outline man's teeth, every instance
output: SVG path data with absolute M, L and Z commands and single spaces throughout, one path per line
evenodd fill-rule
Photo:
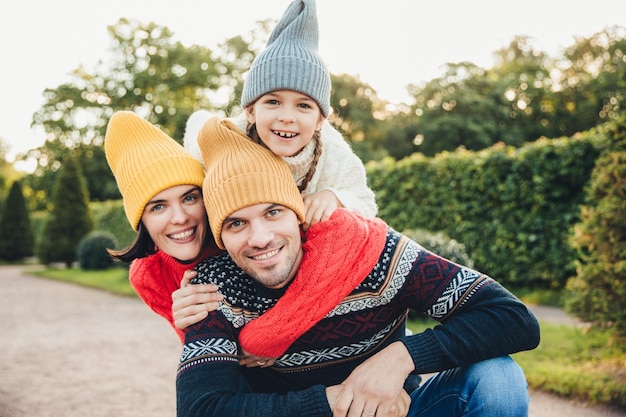
M 258 256 L 253 257 L 253 259 L 258 260 L 263 260 L 271 258 L 279 252 L 278 248 L 277 250 L 272 251 Z
M 180 233 L 171 235 L 170 237 L 173 239 L 178 240 L 183 240 L 188 238 L 194 234 L 194 230 L 193 229 L 185 232 Z

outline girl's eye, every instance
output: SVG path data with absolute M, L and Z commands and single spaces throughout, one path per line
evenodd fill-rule
M 312 108 L 309 104 L 305 103 L 300 103 L 298 106 L 304 109 L 310 109 Z
M 277 216 L 280 212 L 280 209 L 272 209 L 268 211 L 267 214 L 269 217 L 273 217 Z

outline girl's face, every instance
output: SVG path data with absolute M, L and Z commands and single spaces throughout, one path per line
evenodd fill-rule
M 254 103 L 246 108 L 248 123 L 256 123 L 256 129 L 263 143 L 275 154 L 281 156 L 293 156 L 299 153 L 311 140 L 315 131 L 321 129 L 324 118 L 316 102 L 308 96 L 291 90 L 278 90 L 262 96 Z
M 201 254 L 208 229 L 208 222 L 200 188 L 193 185 L 178 185 L 167 189 L 155 195 L 145 206 L 141 219 L 149 234 L 157 247 L 169 255 L 181 261 L 193 261 Z

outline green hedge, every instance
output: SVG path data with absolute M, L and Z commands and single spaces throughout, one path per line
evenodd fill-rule
M 366 164 L 369 184 L 376 193 L 380 216 L 397 230 L 420 229 L 439 231 L 464 244 L 477 269 L 486 272 L 503 283 L 518 286 L 537 286 L 547 288 L 563 288 L 567 279 L 574 274 L 575 254 L 568 242 L 572 227 L 580 218 L 580 206 L 584 200 L 584 187 L 588 181 L 596 159 L 606 139 L 600 130 L 577 135 L 573 138 L 541 139 L 518 149 L 499 145 L 477 152 L 463 150 L 442 153 L 430 159 L 418 153 L 399 161 L 390 159 Z

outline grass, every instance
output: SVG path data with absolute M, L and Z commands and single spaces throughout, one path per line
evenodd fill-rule
M 626 409 L 626 348 L 613 340 L 609 332 L 595 329 L 541 322 L 541 342 L 538 348 L 531 351 L 517 353 L 513 356 L 525 371 L 530 388 L 590 403 L 614 406 Z M 122 295 L 137 296 L 128 281 L 128 270 L 123 268 L 114 268 L 103 271 L 85 271 L 78 269 L 65 269 L 34 269 L 28 273 L 36 276 L 74 283 Z M 530 306 L 535 304 L 557 306 L 562 306 L 561 294 L 555 291 L 520 289 L 513 289 L 514 293 Z M 409 328 L 415 333 L 433 325 L 435 321 L 423 319 L 409 321 Z
M 30 275 L 78 284 L 87 287 L 101 289 L 111 293 L 128 296 L 136 296 L 135 292 L 130 285 L 128 278 L 128 269 L 117 267 L 106 270 L 96 271 L 86 271 L 76 268 L 67 269 L 63 268 L 36 269 L 27 271 Z
M 541 344 L 534 350 L 516 353 L 512 356 L 524 370 L 530 388 L 559 395 L 563 397 L 593 404 L 598 404 L 626 409 L 626 349 L 612 338 L 609 332 L 602 330 L 544 322 L 540 320 L 541 334 Z M 436 324 L 433 319 L 414 319 L 407 324 L 414 334 Z

